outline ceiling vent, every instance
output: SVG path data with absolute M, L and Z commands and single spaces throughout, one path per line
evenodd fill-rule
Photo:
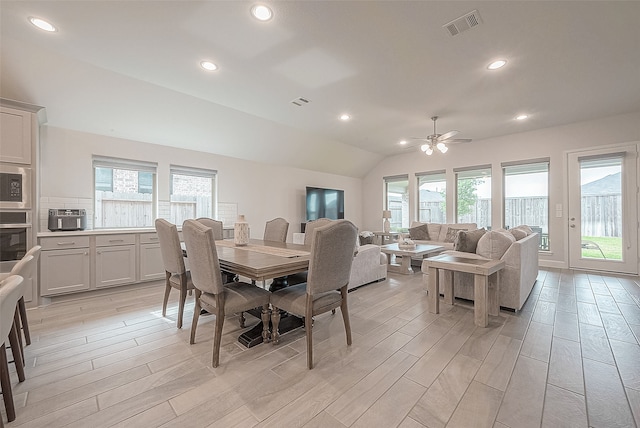
M 309 104 L 310 102 L 309 100 L 301 97 L 300 97 L 291 101 L 291 103 L 297 106 L 303 106 Z
M 476 26 L 482 23 L 482 20 L 477 9 L 472 11 L 448 23 L 443 26 L 449 32 L 451 36 L 455 36 Z

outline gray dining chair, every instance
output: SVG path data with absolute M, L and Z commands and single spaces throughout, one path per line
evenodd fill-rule
M 18 327 L 16 324 L 14 315 L 20 297 L 22 293 L 23 277 L 16 275 L 11 275 L 0 282 L 0 384 L 8 422 L 14 421 L 16 417 L 14 401 L 12 392 L 10 375 L 6 351 L 6 344 L 8 340 L 11 347 L 16 368 L 20 381 L 24 381 L 24 365 L 19 350 L 18 338 Z
M 177 328 L 182 328 L 185 303 L 188 291 L 194 289 L 190 272 L 186 269 L 179 235 L 176 226 L 164 219 L 158 218 L 155 222 L 155 227 L 158 235 L 163 263 L 165 270 L 165 290 L 162 309 L 162 316 L 166 318 L 166 311 L 169 297 L 172 287 L 180 291 L 177 321 Z
M 195 306 L 190 338 L 190 344 L 194 344 L 199 316 L 202 308 L 215 315 L 215 325 L 212 362 L 212 367 L 218 367 L 221 339 L 225 315 L 246 311 L 258 307 L 262 307 L 263 341 L 268 342 L 270 338 L 269 331 L 269 303 L 270 293 L 249 283 L 241 282 L 236 282 L 231 285 L 224 286 L 212 230 L 195 220 L 186 220 L 183 224 L 182 230 L 188 256 L 190 261 L 192 279 L 195 287 Z
M 304 245 L 311 245 L 313 237 L 313 232 L 316 228 L 324 226 L 332 222 L 333 220 L 326 218 L 320 218 L 306 223 L 305 228 Z
M 281 218 L 276 218 L 266 222 L 263 240 L 268 241 L 286 242 L 289 224 L 285 219 Z
M 346 332 L 347 345 L 351 345 L 352 341 L 351 331 L 348 311 L 347 290 L 354 253 L 357 234 L 357 227 L 347 220 L 338 220 L 314 229 L 307 282 L 275 291 L 271 294 L 272 314 L 272 339 L 275 345 L 279 342 L 278 328 L 280 320 L 280 309 L 296 315 L 304 317 L 307 347 L 307 361 L 309 370 L 313 368 L 313 345 L 312 338 L 313 316 L 328 312 L 340 307 Z
M 195 220 L 199 222 L 212 229 L 213 231 L 215 241 L 216 240 L 224 240 L 223 229 L 223 222 L 215 219 L 204 217 L 200 217 Z

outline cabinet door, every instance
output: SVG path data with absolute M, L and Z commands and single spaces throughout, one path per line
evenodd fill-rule
M 31 164 L 31 123 L 32 113 L 14 109 L 3 107 L 0 111 L 0 161 L 5 162 L 25 164 Z
M 90 289 L 89 248 L 81 248 L 78 249 L 42 251 L 40 258 L 40 273 L 41 295 L 46 296 L 86 290 Z
M 140 244 L 140 281 L 156 280 L 165 278 L 165 271 L 163 263 L 159 244 Z
M 132 283 L 136 282 L 136 262 L 135 245 L 122 245 L 124 246 L 102 247 L 97 248 L 96 253 L 96 282 L 95 284 L 96 288 L 107 287 Z

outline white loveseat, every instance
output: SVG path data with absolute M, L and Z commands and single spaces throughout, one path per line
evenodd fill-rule
M 447 254 L 459 254 L 469 257 L 480 259 L 487 259 L 491 258 L 504 260 L 507 266 L 499 272 L 500 283 L 499 288 L 499 306 L 519 311 L 527 299 L 537 279 L 538 269 L 539 241 L 540 237 L 538 233 L 531 233 L 526 236 L 507 244 L 508 248 L 504 252 L 495 250 L 497 245 L 493 245 L 489 251 L 494 255 L 490 257 L 484 257 L 475 253 L 451 251 L 446 251 Z M 465 273 L 454 273 L 454 297 L 470 300 L 474 300 L 474 282 L 473 275 Z M 426 267 L 422 269 L 425 286 L 428 280 L 428 275 L 423 273 L 427 271 Z M 478 251 L 480 251 L 481 242 L 478 242 Z M 495 231 L 491 234 L 500 233 Z

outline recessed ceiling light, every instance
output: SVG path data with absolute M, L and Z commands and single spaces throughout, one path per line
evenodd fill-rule
M 218 68 L 218 66 L 212 62 L 210 61 L 202 61 L 200 64 L 202 68 L 208 71 L 216 71 Z
M 273 14 L 272 10 L 268 7 L 264 5 L 259 4 L 255 4 L 251 9 L 251 12 L 253 16 L 257 19 L 261 21 L 266 21 L 270 20 L 273 16 Z
M 347 121 L 351 119 L 351 116 L 348 114 L 343 114 L 340 116 L 340 120 L 345 121 Z
M 517 116 L 516 115 L 515 119 L 521 121 L 527 119 L 529 116 L 526 114 L 521 114 Z
M 501 68 L 506 65 L 507 61 L 505 60 L 496 60 L 488 65 L 487 68 L 490 70 L 495 70 Z
M 401 145 L 406 145 L 407 143 L 407 141 L 406 140 L 402 140 L 398 143 Z
M 42 30 L 49 32 L 53 32 L 57 31 L 56 27 L 50 23 L 40 18 L 33 17 L 29 17 L 29 21 L 35 26 Z

